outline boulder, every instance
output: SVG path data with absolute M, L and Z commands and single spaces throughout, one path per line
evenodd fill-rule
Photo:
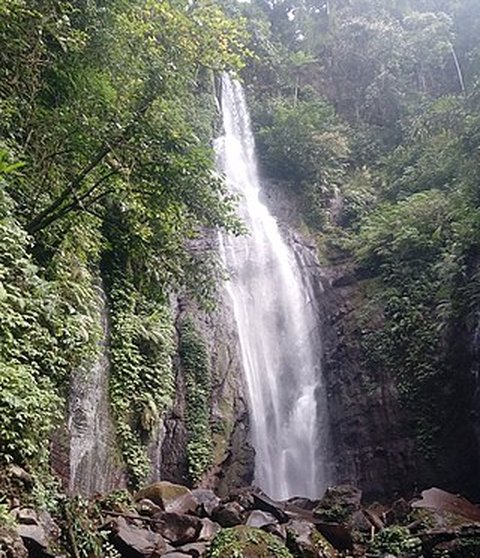
M 52 556 L 50 548 L 60 536 L 60 530 L 48 512 L 43 511 L 38 514 L 31 508 L 20 508 L 14 512 L 18 523 L 17 530 L 18 534 L 22 539 L 26 548 L 31 555 L 42 557 Z
M 353 550 L 354 546 L 354 541 L 351 528 L 345 525 L 336 523 L 328 523 L 318 522 L 315 527 L 334 548 L 340 551 L 346 551 Z
M 314 510 L 314 515 L 322 521 L 334 523 L 342 523 L 346 522 L 357 512 L 361 510 L 361 505 L 362 491 L 355 487 L 350 485 L 338 485 L 327 489 L 325 495 Z
M 480 554 L 480 528 L 472 526 L 462 528 L 456 531 L 454 537 L 444 537 L 443 540 L 438 540 L 434 543 L 435 539 L 426 534 L 420 537 L 422 541 L 422 550 L 426 556 L 447 556 L 450 558 L 458 558 L 473 557 L 477 558 Z
M 279 502 L 274 501 L 267 496 L 261 493 L 253 493 L 253 497 L 254 501 L 253 505 L 255 509 L 263 511 L 270 513 L 277 518 L 280 523 L 285 523 L 288 521 L 288 517 L 285 511 L 285 505 Z
M 210 517 L 212 514 L 214 509 L 220 504 L 220 500 L 215 494 L 212 490 L 204 489 L 195 489 L 190 493 L 197 503 L 197 514 L 202 517 Z
M 291 508 L 296 509 L 298 508 L 304 510 L 311 511 L 319 505 L 319 500 L 311 500 L 307 498 L 299 497 L 293 497 L 285 502 L 287 509 Z
M 209 544 L 205 542 L 198 542 L 185 545 L 177 549 L 177 551 L 187 555 L 195 558 L 199 558 L 205 555 L 208 549 Z
M 11 464 L 8 468 L 8 474 L 12 477 L 22 482 L 26 487 L 30 487 L 34 485 L 33 477 L 26 471 L 21 467 L 15 464 Z
M 114 519 L 109 523 L 110 537 L 110 541 L 123 558 L 156 558 L 164 555 L 166 548 L 166 543 L 161 535 L 144 528 L 129 524 L 124 517 L 119 517 Z
M 0 526 L 0 555 L 3 558 L 27 558 L 28 554 L 27 550 L 23 543 L 21 538 L 18 533 L 14 528 L 11 528 Z
M 139 514 L 150 517 L 154 515 L 159 512 L 163 511 L 163 508 L 154 503 L 150 500 L 146 499 L 142 499 L 136 503 L 136 508 Z
M 249 515 L 247 520 L 246 525 L 251 527 L 262 528 L 268 525 L 273 525 L 278 524 L 277 518 L 270 513 L 259 510 L 253 510 Z
M 36 511 L 32 508 L 19 508 L 13 511 L 13 515 L 18 523 L 26 525 L 39 525 L 39 520 Z
M 207 518 L 203 518 L 201 521 L 201 529 L 198 535 L 198 541 L 202 542 L 203 541 L 209 541 L 213 539 L 215 535 L 221 528 L 219 524 L 214 522 Z
M 244 510 L 251 511 L 254 507 L 254 491 L 250 488 L 243 488 L 232 492 L 229 496 L 226 501 L 231 502 L 237 502 Z
M 243 525 L 220 530 L 213 540 L 208 552 L 205 558 L 233 558 L 237 557 L 252 558 L 294 558 L 290 552 L 282 542 L 272 535 L 261 530 Z
M 403 525 L 407 523 L 411 509 L 410 505 L 405 499 L 401 498 L 393 503 L 390 509 L 385 512 L 385 521 L 387 526 L 394 525 Z
M 53 556 L 49 550 L 49 540 L 48 535 L 43 527 L 38 524 L 20 524 L 17 528 L 17 532 L 28 551 L 29 555 L 41 558 Z
M 365 534 L 369 535 L 374 527 L 361 508 L 362 491 L 350 485 L 338 485 L 327 489 L 325 495 L 314 510 L 313 514 L 317 528 L 322 534 L 336 549 L 341 551 L 353 549 L 354 542 L 359 542 L 363 539 Z
M 139 490 L 135 496 L 135 500 L 138 501 L 145 499 L 149 500 L 163 509 L 173 501 L 186 494 L 191 494 L 191 491 L 187 487 L 166 481 L 158 481 Z
M 332 545 L 319 533 L 313 524 L 303 521 L 294 519 L 287 524 L 287 544 L 293 555 L 299 558 L 335 558 L 336 552 Z
M 198 506 L 197 500 L 193 497 L 191 493 L 186 493 L 176 498 L 171 500 L 167 503 L 165 503 L 165 511 L 168 512 L 183 514 L 195 514 L 197 510 Z
M 287 531 L 286 524 L 282 524 L 276 523 L 277 524 L 272 524 L 266 525 L 262 527 L 262 530 L 275 536 L 285 543 L 287 539 Z
M 458 496 L 452 494 L 437 488 L 432 488 L 421 492 L 422 499 L 415 501 L 410 505 L 415 509 L 426 509 L 436 512 L 452 514 L 464 518 L 464 520 L 474 523 L 480 523 L 480 508 L 462 497 Z
M 185 514 L 180 514 L 172 512 L 163 512 L 155 516 L 156 522 L 154 526 L 155 531 L 159 533 L 175 547 L 181 546 L 196 541 L 198 538 L 202 528 L 202 524 L 201 520 L 193 516 Z
M 246 511 L 239 503 L 234 501 L 221 504 L 214 509 L 212 515 L 212 519 L 223 527 L 225 528 L 243 524 L 246 518 Z

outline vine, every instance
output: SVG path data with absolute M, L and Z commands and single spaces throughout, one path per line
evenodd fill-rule
M 185 373 L 187 408 L 186 422 L 188 434 L 187 455 L 189 474 L 194 483 L 198 481 L 207 468 L 212 463 L 213 455 L 213 449 L 212 432 L 209 421 L 209 404 L 211 392 L 211 373 L 206 345 L 191 319 L 186 319 L 180 329 L 180 344 L 179 351 L 183 368 Z
M 126 282 L 119 282 L 113 286 L 110 293 L 112 305 L 111 349 L 112 370 L 110 384 L 111 400 L 117 423 L 117 431 L 123 456 L 128 470 L 130 484 L 135 487 L 146 479 L 150 471 L 150 465 L 147 453 L 147 443 L 156 436 L 162 413 L 171 403 L 174 391 L 174 378 L 172 364 L 172 357 L 174 353 L 174 329 L 171 315 L 166 306 L 158 302 L 148 301 L 136 291 L 134 287 Z

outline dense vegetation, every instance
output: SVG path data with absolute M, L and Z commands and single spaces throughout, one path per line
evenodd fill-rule
M 480 26 L 480 6 L 475 1 L 361 1 L 335 0 L 319 2 L 280 0 L 272 3 L 259 0 L 238 8 L 247 15 L 254 56 L 244 73 L 249 88 L 263 172 L 300 203 L 305 221 L 316 236 L 325 262 L 344 266 L 363 279 L 364 303 L 357 311 L 357 330 L 365 356 L 365 385 L 392 376 L 404 401 L 410 406 L 420 454 L 434 459 L 441 432 L 458 411 L 451 402 L 462 400 L 458 375 L 465 365 L 454 351 L 468 352 L 458 333 L 468 331 L 472 337 L 478 322 L 480 284 L 478 255 L 480 246 L 479 164 L 480 100 L 478 30 Z
M 213 261 L 188 249 L 190 243 L 207 228 L 238 229 L 233 204 L 215 173 L 211 142 L 216 119 L 213 89 L 215 72 L 239 68 L 244 51 L 242 21 L 227 18 L 219 7 L 209 2 L 131 0 L 49 1 L 0 0 L 0 227 L 1 231 L 0 260 L 0 459 L 2 464 L 14 462 L 45 473 L 48 460 L 46 438 L 62 416 L 71 373 L 96 356 L 101 335 L 99 287 L 107 291 L 111 317 L 111 398 L 123 455 L 133 485 L 145 478 L 149 469 L 144 444 L 157 427 L 159 417 L 172 398 L 173 387 L 172 355 L 175 334 L 168 301 L 170 291 L 184 289 L 208 305 Z
M 341 262 L 363 278 L 367 302 L 357 316 L 368 372 L 374 381 L 380 370 L 389 371 L 413 412 L 420 449 L 433 457 L 438 430 L 450 409 L 443 399 L 456 389 L 450 351 L 453 330 L 477 327 L 480 299 L 480 198 L 479 191 L 480 85 L 478 81 L 480 10 L 477 0 L 253 0 L 247 4 L 230 1 L 146 0 L 0 0 L 0 463 L 16 462 L 44 476 L 49 455 L 44 440 L 63 416 L 70 374 L 97 355 L 101 337 L 99 288 L 107 293 L 111 322 L 111 397 L 122 454 L 133 486 L 148 476 L 147 444 L 174 395 L 173 359 L 176 337 L 169 301 L 170 292 L 182 290 L 208 308 L 217 267 L 214 259 L 189 248 L 208 229 L 240 230 L 232 200 L 214 169 L 211 141 L 216 130 L 215 77 L 222 70 L 240 70 L 249 92 L 262 171 L 299 202 L 307 225 L 316 236 L 325 261 Z M 180 332 L 180 353 L 187 378 L 190 477 L 198 479 L 211 458 L 211 433 L 208 421 L 209 373 L 203 342 L 188 320 Z M 430 393 L 438 384 L 446 388 L 433 400 Z

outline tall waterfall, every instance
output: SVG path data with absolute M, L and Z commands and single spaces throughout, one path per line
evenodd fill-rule
M 255 484 L 273 498 L 284 499 L 294 496 L 318 497 L 322 494 L 327 482 L 326 462 L 327 418 L 324 390 L 322 384 L 318 329 L 311 290 L 304 279 L 299 257 L 285 242 L 274 218 L 260 199 L 260 185 L 255 156 L 255 147 L 244 95 L 240 84 L 224 75 L 222 86 L 222 107 L 224 134 L 216 143 L 218 165 L 225 174 L 230 189 L 241 196 L 240 212 L 250 234 L 239 238 L 224 236 L 220 240 L 223 259 L 231 277 L 227 285 L 237 326 L 249 401 L 252 439 L 256 454 L 255 471 Z

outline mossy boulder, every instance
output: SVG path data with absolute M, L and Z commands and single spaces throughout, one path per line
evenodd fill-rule
M 339 485 L 328 488 L 324 496 L 317 506 L 314 511 L 314 515 L 319 519 L 326 522 L 339 523 L 345 523 L 352 519 L 353 515 L 361 510 L 361 503 L 362 491 L 355 487 L 350 485 Z
M 287 543 L 288 547 L 292 552 L 296 558 L 335 558 L 337 553 L 333 546 L 317 531 L 314 525 L 305 521 L 291 520 L 287 526 Z
M 288 550 L 281 541 L 274 536 L 259 529 L 245 526 L 236 526 L 236 527 L 220 530 L 213 540 L 206 558 L 293 558 L 292 554 Z
M 145 500 L 149 500 L 167 511 L 178 511 L 169 509 L 173 504 L 174 502 L 187 495 L 191 495 L 191 491 L 184 486 L 171 483 L 167 481 L 160 481 L 145 487 L 138 491 L 135 497 L 135 501 Z

